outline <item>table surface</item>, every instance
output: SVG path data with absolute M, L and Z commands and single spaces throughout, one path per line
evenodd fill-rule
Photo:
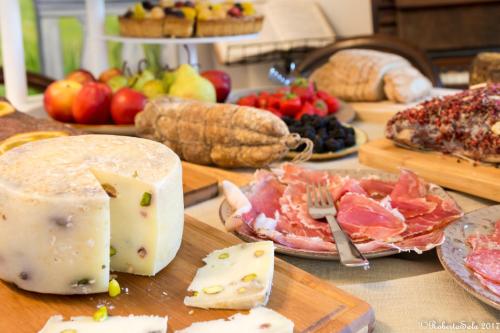
M 453 281 L 449 274 L 442 268 L 435 250 L 422 254 L 403 254 L 371 260 L 371 269 L 366 271 L 344 267 L 337 262 L 308 260 L 279 255 L 281 258 L 321 278 L 370 303 L 374 309 L 376 318 L 375 333 L 451 332 L 497 332 L 500 325 L 500 312 L 484 304 L 469 294 Z M 187 208 L 186 213 L 202 221 L 219 229 L 224 230 L 218 214 L 218 210 L 223 198 L 219 196 L 215 198 Z M 322 162 L 306 163 L 307 167 L 330 169 L 357 168 L 369 168 L 359 164 L 356 154 L 341 159 Z M 466 213 L 496 203 L 462 193 L 448 191 Z M 383 137 L 384 125 L 379 123 L 355 122 L 352 124 L 365 131 L 371 140 Z M 40 107 L 34 109 L 29 114 L 40 117 L 47 117 Z M 462 329 L 463 325 L 476 325 L 480 328 Z M 445 325 L 455 325 L 455 329 L 441 329 Z
M 370 303 L 375 310 L 376 320 L 375 332 L 389 333 L 394 332 L 428 332 L 437 331 L 470 332 L 471 329 L 460 329 L 466 324 L 482 326 L 486 329 L 477 331 L 491 332 L 498 331 L 495 327 L 500 327 L 500 312 L 480 302 L 470 295 L 454 282 L 447 272 L 443 270 L 435 250 L 422 254 L 403 254 L 371 260 L 371 269 L 367 271 L 344 267 L 337 262 L 317 261 L 283 256 L 279 256 L 289 262 L 321 278 L 331 282 L 348 292 Z M 220 196 L 213 199 L 188 208 L 186 213 L 204 222 L 220 229 L 224 230 L 218 215 L 219 206 L 223 198 Z M 450 195 L 455 199 L 466 213 L 496 203 L 462 193 L 449 191 Z M 360 164 L 356 154 L 342 159 L 324 162 L 306 163 L 308 167 L 331 169 L 354 168 L 367 168 Z M 354 125 L 365 131 L 371 140 L 383 137 L 384 125 L 365 122 L 355 122 Z M 448 330 L 438 329 L 444 325 L 454 325 L 458 328 Z

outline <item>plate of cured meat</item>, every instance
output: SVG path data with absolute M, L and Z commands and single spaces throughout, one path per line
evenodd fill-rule
M 445 229 L 446 240 L 438 249 L 438 255 L 442 264 L 455 280 L 460 285 L 467 291 L 484 302 L 500 310 L 500 205 L 496 205 L 474 211 L 465 215 L 455 223 Z
M 228 181 L 222 182 L 225 198 L 220 207 L 220 216 L 227 230 L 234 232 L 238 237 L 248 242 L 270 239 L 274 241 L 277 252 L 300 257 L 325 260 L 338 260 L 338 254 L 328 224 L 321 220 L 315 220 L 310 217 L 307 210 L 306 187 L 308 183 L 318 183 L 325 184 L 334 198 L 337 208 L 337 220 L 361 251 L 369 258 L 386 256 L 405 251 L 414 251 L 418 253 L 432 249 L 444 242 L 444 227 L 463 215 L 462 211 L 448 194 L 439 186 L 428 183 L 409 170 L 401 170 L 400 175 L 374 170 L 320 170 L 308 169 L 294 163 L 285 163 L 274 170 L 257 170 L 249 187 L 240 188 Z

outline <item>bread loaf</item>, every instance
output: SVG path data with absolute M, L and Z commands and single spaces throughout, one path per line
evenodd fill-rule
M 401 68 L 396 68 L 388 72 L 384 77 L 384 92 L 389 100 L 398 103 L 410 103 L 421 99 L 430 94 L 432 87 L 432 83 L 416 69 L 412 67 L 405 67 Z
M 318 88 L 347 101 L 379 101 L 385 98 L 383 87 L 383 76 L 390 70 L 400 67 L 407 67 L 411 65 L 403 58 L 397 55 L 371 50 L 357 49 L 339 51 L 329 59 L 329 63 L 318 69 L 311 75 L 311 79 L 315 82 Z

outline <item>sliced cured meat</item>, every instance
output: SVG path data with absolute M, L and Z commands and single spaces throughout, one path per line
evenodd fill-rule
M 289 184 L 298 182 L 303 183 L 307 182 L 314 183 L 330 183 L 332 179 L 338 179 L 339 177 L 331 174 L 327 171 L 323 170 L 316 170 L 303 168 L 295 164 L 289 163 L 284 163 L 279 169 L 273 170 L 278 176 L 280 180 L 284 183 Z
M 286 233 L 290 233 L 301 236 L 319 237 L 326 241 L 333 242 L 332 235 L 328 224 L 314 219 L 309 216 L 306 195 L 307 191 L 305 183 L 294 183 L 287 186 L 280 200 L 282 213 L 287 219 L 283 219 L 278 223 L 277 230 Z
M 331 242 L 325 241 L 319 237 L 315 237 L 299 236 L 292 234 L 284 234 L 275 230 L 261 229 L 257 230 L 257 234 L 262 237 L 270 239 L 277 243 L 291 248 L 307 250 L 316 251 L 325 251 L 329 252 L 336 251 L 335 245 Z
M 365 178 L 360 180 L 360 185 L 369 196 L 373 198 L 382 198 L 387 196 L 391 194 L 394 189 L 396 183 L 394 182 L 383 181 L 383 180 L 372 178 Z
M 254 175 L 255 181 L 249 192 L 245 194 L 235 185 L 230 182 L 225 181 L 222 185 L 223 191 L 231 207 L 235 210 L 226 223 L 226 230 L 234 230 L 240 228 L 243 222 L 252 228 L 258 216 L 262 215 L 268 218 L 273 219 L 279 216 L 281 206 L 279 202 L 285 188 L 285 186 L 279 182 L 273 173 L 266 171 L 260 170 Z
M 358 180 L 346 177 L 345 177 L 340 180 L 340 182 L 335 184 L 331 184 L 329 188 L 332 194 L 334 201 L 340 200 L 344 194 L 349 193 L 356 193 L 365 196 L 369 195 L 363 188 Z
M 440 228 L 431 232 L 424 234 L 405 239 L 401 241 L 389 244 L 391 247 L 403 252 L 414 251 L 420 254 L 433 248 L 440 245 L 444 242 L 445 238 L 444 232 Z
M 472 246 L 472 250 L 465 259 L 465 265 L 474 272 L 474 274 L 485 287 L 494 293 L 500 296 L 500 220 L 495 223 L 495 229 L 493 233 L 489 235 L 473 235 L 468 237 L 467 242 Z
M 328 224 L 323 220 L 315 220 L 309 216 L 307 201 L 307 183 L 325 183 L 336 201 L 337 211 L 337 219 L 346 232 L 362 252 L 369 253 L 393 248 L 402 251 L 413 251 L 422 252 L 442 243 L 444 237 L 441 230 L 444 226 L 463 214 L 452 200 L 444 200 L 429 193 L 427 184 L 410 171 L 403 170 L 398 181 L 393 183 L 371 178 L 359 180 L 348 177 L 344 177 L 320 170 L 308 170 L 293 164 L 285 164 L 272 172 L 260 170 L 255 173 L 253 182 L 249 190 L 244 193 L 234 185 L 227 182 L 223 183 L 224 194 L 235 211 L 225 225 L 230 230 L 237 229 L 239 233 L 270 239 L 284 246 L 300 249 L 318 251 L 335 251 L 335 244 Z M 485 236 L 477 237 L 482 240 Z
M 382 206 L 376 201 L 360 194 L 354 193 L 347 193 L 341 198 L 338 210 L 337 219 L 345 231 L 352 235 L 360 235 L 368 237 L 374 240 L 389 241 L 404 231 L 407 227 L 404 221 L 397 217 L 390 211 Z
M 274 218 L 278 212 L 279 213 L 281 206 L 279 201 L 285 189 L 284 185 L 280 183 L 273 173 L 261 170 L 257 171 L 255 176 L 256 180 L 247 196 L 252 206 L 252 210 L 242 215 L 243 220 L 247 223 L 251 224 L 259 214 L 263 214 L 269 218 Z
M 498 283 L 493 282 L 487 279 L 486 279 L 482 276 L 480 274 L 474 273 L 474 276 L 480 281 L 482 285 L 492 292 L 498 296 L 500 296 L 500 284 Z
M 500 244 L 500 221 L 497 221 L 495 225 L 495 229 L 493 233 L 490 235 L 480 234 L 469 236 L 467 239 L 467 243 L 474 249 L 483 247 L 484 248 L 488 248 L 493 245 L 494 247 L 494 244 Z
M 320 220 L 314 219 L 309 215 L 307 201 L 307 189 L 305 183 L 294 183 L 288 185 L 280 200 L 282 213 L 286 218 L 279 221 L 276 230 L 281 232 L 294 234 L 299 236 L 320 237 L 325 241 L 334 242 L 332 234 L 329 226 L 324 219 Z M 368 237 L 361 235 L 350 235 L 352 240 L 356 242 L 368 241 Z
M 429 213 L 407 219 L 406 222 L 408 226 L 407 230 L 401 234 L 401 238 L 407 238 L 434 230 L 445 226 L 463 215 L 463 213 L 452 200 L 444 200 L 439 197 L 432 195 L 426 195 L 426 201 L 435 203 L 435 209 Z
M 496 283 L 500 283 L 500 247 L 497 249 L 493 249 L 481 248 L 474 250 L 466 257 L 465 264 L 471 269 L 485 278 L 491 281 Z
M 407 218 L 425 214 L 432 212 L 436 207 L 436 203 L 425 199 L 428 192 L 428 185 L 414 173 L 408 170 L 402 169 L 400 175 L 399 179 L 390 195 L 392 202 L 392 206 L 397 209 Z

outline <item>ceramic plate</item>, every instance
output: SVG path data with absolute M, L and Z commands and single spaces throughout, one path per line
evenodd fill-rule
M 500 205 L 480 209 L 467 214 L 457 221 L 446 228 L 445 231 L 446 240 L 437 250 L 438 256 L 445 269 L 449 272 L 456 282 L 475 297 L 499 310 L 500 310 L 500 297 L 492 293 L 481 284 L 465 266 L 465 259 L 471 249 L 465 242 L 468 236 L 477 232 L 483 234 L 488 234 L 493 232 L 494 225 L 496 221 L 500 220 Z
M 252 94 L 257 94 L 262 91 L 266 91 L 271 92 L 279 88 L 280 87 L 265 87 L 267 88 L 249 89 L 243 89 L 234 91 L 228 96 L 227 103 L 235 103 L 242 97 Z M 335 113 L 336 118 L 341 122 L 345 123 L 349 123 L 353 121 L 356 117 L 356 113 L 354 109 L 349 104 L 345 102 L 340 100 L 341 107 L 337 113 Z
M 339 257 L 337 252 L 317 251 L 294 249 L 275 243 L 276 252 L 292 256 L 311 259 L 324 260 L 333 260 L 338 261 Z M 390 181 L 397 181 L 399 175 L 376 170 L 358 169 L 359 170 L 341 169 L 336 170 L 331 170 L 331 172 L 342 176 L 349 176 L 355 178 L 363 178 L 369 176 L 378 176 L 380 179 Z M 223 200 L 219 209 L 219 215 L 224 225 L 231 215 L 233 211 L 227 200 Z M 375 258 L 388 256 L 399 253 L 399 251 L 395 249 L 394 249 L 365 253 L 366 258 Z M 444 189 L 436 185 L 432 185 L 430 192 L 444 199 L 449 199 L 453 200 L 444 190 Z M 235 230 L 234 234 L 241 239 L 247 242 L 253 242 L 260 241 L 263 239 L 253 236 L 239 233 Z M 249 188 L 242 187 L 243 191 L 247 190 Z
M 315 161 L 328 160 L 340 158 L 349 155 L 358 151 L 360 146 L 368 141 L 368 137 L 365 132 L 353 126 L 355 133 L 356 141 L 355 145 L 335 152 L 319 153 L 313 153 L 309 161 Z M 287 154 L 287 158 L 293 158 L 299 154 L 292 151 Z M 345 124 L 343 126 L 353 127 Z
M 136 136 L 136 130 L 134 125 L 114 125 L 112 124 L 96 125 L 72 124 L 67 124 L 77 129 L 91 133 L 100 134 L 124 135 L 131 136 Z

